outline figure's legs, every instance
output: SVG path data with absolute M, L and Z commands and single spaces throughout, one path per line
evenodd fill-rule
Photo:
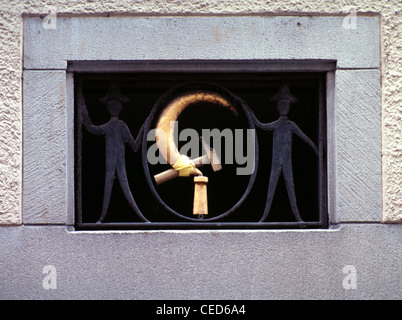
M 108 168 L 107 170 L 106 168 L 105 179 L 105 184 L 103 202 L 102 210 L 101 215 L 97 223 L 101 223 L 106 216 L 110 201 L 113 184 L 115 177 L 115 170 L 110 168 Z
M 125 166 L 121 167 L 117 167 L 117 173 L 121 188 L 130 206 L 134 211 L 140 218 L 142 220 L 146 222 L 149 222 L 142 214 L 137 205 L 131 193 L 131 191 L 128 182 L 126 171 L 124 167 Z
M 269 213 L 272 203 L 277 185 L 278 181 L 281 171 L 281 167 L 275 166 L 273 165 L 271 169 L 270 179 L 269 184 L 267 197 L 266 202 L 266 204 L 262 218 L 261 217 L 260 222 L 264 221 L 267 217 Z
M 295 217 L 297 222 L 303 222 L 303 221 L 300 216 L 300 214 L 298 210 L 295 192 L 294 186 L 293 173 L 292 166 L 291 164 L 283 167 L 283 174 L 289 199 L 294 217 Z

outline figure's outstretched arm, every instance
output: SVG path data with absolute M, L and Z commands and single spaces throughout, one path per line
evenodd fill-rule
M 140 129 L 137 135 L 136 139 L 134 139 L 127 125 L 125 124 L 123 136 L 124 136 L 125 142 L 127 142 L 130 146 L 133 151 L 136 152 L 140 149 L 140 147 L 142 144 L 142 140 L 144 132 L 144 130 L 145 122 Z
M 142 141 L 144 133 L 144 128 L 148 120 L 148 117 L 144 122 L 139 131 L 135 140 L 135 141 L 139 148 L 142 144 Z
M 293 132 L 306 143 L 313 149 L 316 154 L 318 154 L 318 150 L 316 146 L 312 140 L 305 134 L 304 134 L 298 126 L 294 123 L 293 124 Z
M 139 131 L 136 138 L 130 142 L 132 149 L 135 151 L 138 151 L 142 144 L 142 140 L 144 136 L 144 133 L 145 127 L 148 122 L 148 119 L 150 118 L 146 118 Z M 136 149 L 136 150 L 134 148 L 135 145 Z M 130 132 L 129 131 L 130 136 L 131 136 Z M 130 139 L 132 138 L 128 138 Z
M 123 133 L 123 137 L 126 143 L 128 143 L 133 151 L 136 152 L 139 150 L 140 144 L 135 141 L 127 125 L 124 122 Z M 138 140 L 138 137 L 137 138 Z
M 142 144 L 142 141 L 144 132 L 144 128 L 147 122 L 147 120 L 146 120 L 141 127 L 137 135 L 136 139 L 133 138 L 129 129 L 126 124 L 124 131 L 124 135 L 123 133 L 126 142 L 128 143 L 134 152 L 137 152 Z
M 92 123 L 89 117 L 87 107 L 86 109 L 85 100 L 82 91 L 82 86 L 80 82 L 78 85 L 78 105 L 81 110 L 82 120 L 84 125 L 89 132 L 96 135 L 104 134 L 105 133 L 103 127 L 104 126 L 97 126 Z
M 257 118 L 254 113 L 250 108 L 249 110 L 250 114 L 255 125 L 257 127 L 263 130 L 268 131 L 272 131 L 274 128 L 274 122 L 269 123 L 265 123 L 265 124 L 260 122 Z

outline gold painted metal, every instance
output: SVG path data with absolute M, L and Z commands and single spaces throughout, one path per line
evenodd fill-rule
M 202 215 L 200 216 L 208 215 L 208 210 L 207 189 L 208 177 L 202 176 L 195 176 L 194 179 L 195 188 L 194 189 L 194 193 L 193 214 L 196 215 Z
M 214 149 L 209 147 L 203 138 L 201 136 L 202 143 L 206 154 L 200 157 L 193 159 L 193 164 L 194 162 L 196 169 L 204 165 L 209 163 L 214 171 L 218 171 L 222 169 L 222 166 L 218 155 Z M 170 169 L 165 171 L 158 174 L 154 175 L 154 178 L 156 185 L 159 185 L 170 180 L 179 176 L 179 172 L 174 169 Z
M 237 110 L 223 97 L 217 93 L 203 92 L 197 92 L 195 93 L 191 93 L 180 96 L 175 99 L 167 105 L 160 116 L 156 126 L 156 142 L 161 153 L 165 160 L 173 167 L 177 162 L 181 156 L 174 142 L 174 127 L 178 118 L 182 111 L 192 104 L 202 102 L 207 102 L 219 105 L 229 109 L 237 115 Z M 190 174 L 193 175 L 201 175 L 201 172 L 195 167 Z
M 208 209 L 207 188 L 208 178 L 204 176 L 201 171 L 197 168 L 206 163 L 210 163 L 214 172 L 222 168 L 219 158 L 214 150 L 210 148 L 202 138 L 203 146 L 206 152 L 206 156 L 191 160 L 187 156 L 180 154 L 174 140 L 175 125 L 181 112 L 191 105 L 196 103 L 205 102 L 221 106 L 230 110 L 237 115 L 237 111 L 228 100 L 218 93 L 208 92 L 193 92 L 179 96 L 168 104 L 162 112 L 158 120 L 156 127 L 156 142 L 160 152 L 164 158 L 173 168 L 154 176 L 155 181 L 157 185 L 167 181 L 178 176 L 187 176 L 194 175 L 194 190 L 193 213 L 201 219 L 208 214 Z

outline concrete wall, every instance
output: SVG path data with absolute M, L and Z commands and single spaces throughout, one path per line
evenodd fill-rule
M 401 243 L 402 225 L 348 224 L 332 230 L 306 231 L 225 231 L 127 232 L 70 232 L 61 226 L 43 227 L 36 226 L 26 227 L 4 228 L 0 234 L 0 241 L 7 250 L 0 250 L 0 298 L 5 299 L 225 299 L 401 299 L 401 251 L 397 244 Z M 56 269 L 56 289 L 44 289 L 43 284 L 50 271 L 42 272 L 43 268 L 50 265 Z M 348 272 L 344 268 L 351 265 L 356 269 L 356 289 L 348 288 Z
M 400 147 L 402 115 L 401 102 L 401 29 L 400 6 L 397 1 L 353 1 L 341 4 L 330 1 L 319 1 L 309 4 L 302 1 L 180 1 L 21 1 L 7 1 L 0 5 L 1 51 L 0 74 L 0 223 L 6 226 L 0 228 L 0 298 L 84 298 L 193 299 L 301 298 L 332 299 L 399 299 L 401 290 L 401 230 L 402 212 L 402 151 Z M 37 16 L 46 9 L 56 9 L 59 29 L 68 25 L 70 16 L 103 17 L 148 17 L 161 22 L 162 35 L 167 26 L 161 16 L 210 16 L 218 19 L 231 16 L 266 17 L 278 15 L 307 18 L 332 17 L 338 21 L 332 35 L 337 47 L 316 46 L 313 36 L 309 46 L 301 46 L 297 51 L 279 50 L 265 51 L 255 47 L 253 59 L 267 53 L 267 59 L 285 54 L 289 58 L 332 58 L 338 61 L 340 67 L 329 81 L 333 96 L 332 133 L 333 161 L 330 170 L 334 182 L 330 187 L 331 230 L 305 231 L 101 232 L 76 232 L 66 225 L 72 225 L 71 169 L 69 162 L 71 151 L 69 101 L 69 80 L 65 73 L 65 53 L 72 52 L 80 59 L 88 52 L 98 52 L 96 59 L 107 59 L 107 51 L 93 50 L 71 37 L 67 42 L 58 36 L 57 30 L 48 30 L 47 36 L 37 27 L 42 23 Z M 205 32 L 210 35 L 209 49 L 225 47 L 218 44 L 234 44 L 228 27 Z M 44 289 L 42 268 L 51 264 L 57 269 L 57 289 Z M 185 58 L 176 43 L 164 50 L 171 42 L 160 48 L 152 42 L 155 47 L 148 51 L 158 59 L 175 54 Z M 346 275 L 342 270 L 347 265 L 354 265 L 357 271 L 357 289 L 347 289 L 342 285 Z M 357 10 L 356 28 L 350 33 L 340 26 L 345 17 L 353 17 L 353 7 Z M 53 124 L 63 124 L 49 128 L 49 121 L 35 118 L 35 110 L 54 110 L 49 115 Z M 314 32 L 315 22 L 309 22 L 303 34 L 307 40 Z M 345 117 L 352 104 L 363 108 Z M 258 25 L 251 34 L 256 40 L 261 34 Z M 216 51 L 203 49 L 201 53 L 215 57 Z M 73 26 L 69 34 L 79 36 L 75 29 L 79 23 Z M 37 38 L 26 37 L 28 32 L 37 33 Z M 124 60 L 126 51 L 116 52 Z M 144 46 L 134 53 L 140 57 Z

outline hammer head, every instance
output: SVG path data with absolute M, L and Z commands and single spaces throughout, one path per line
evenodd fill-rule
M 222 166 L 218 155 L 214 149 L 209 147 L 210 146 L 206 143 L 204 138 L 202 137 L 201 136 L 201 141 L 204 149 L 206 153 L 206 157 L 208 158 L 210 164 L 211 164 L 213 171 L 218 171 L 222 169 Z

